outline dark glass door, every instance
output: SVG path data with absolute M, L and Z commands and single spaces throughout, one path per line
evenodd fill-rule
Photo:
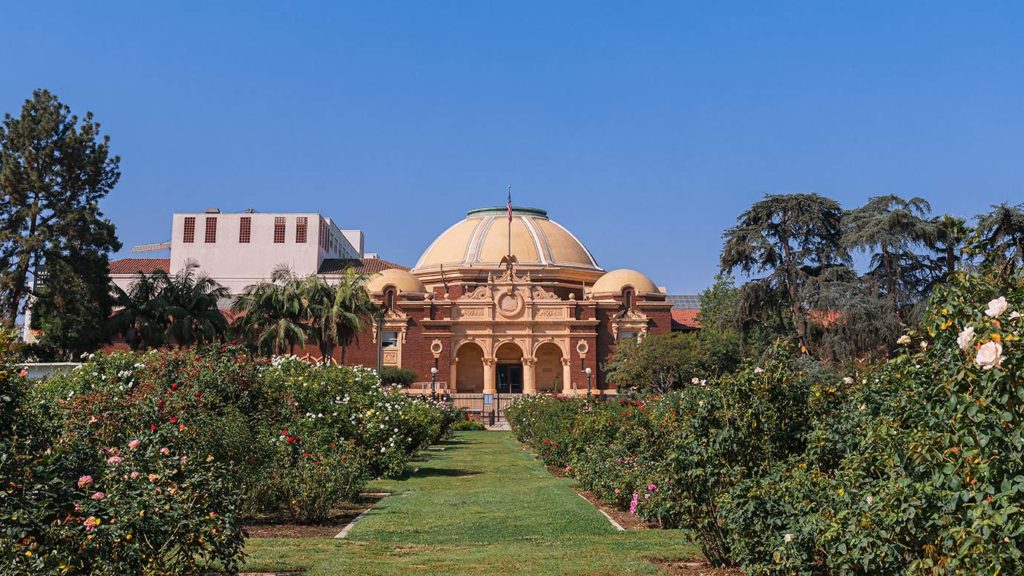
M 521 394 L 523 391 L 523 368 L 521 364 L 501 364 L 497 366 L 497 389 L 498 393 L 506 393 Z

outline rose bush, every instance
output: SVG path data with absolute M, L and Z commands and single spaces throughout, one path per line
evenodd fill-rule
M 896 355 L 886 362 L 839 371 L 811 363 L 777 348 L 757 364 L 717 378 L 695 378 L 696 383 L 675 393 L 637 403 L 547 398 L 525 398 L 507 411 L 516 435 L 548 463 L 563 469 L 605 500 L 663 525 L 691 528 L 707 557 L 717 564 L 742 566 L 751 574 L 798 575 L 1024 574 L 1024 356 L 1020 351 L 1024 328 L 1024 283 L 1021 279 L 962 275 L 934 291 L 920 332 L 900 336 Z
M 355 498 L 371 476 L 400 473 L 414 452 L 446 435 L 458 414 L 452 409 L 406 397 L 393 388 L 381 386 L 374 373 L 366 369 L 314 366 L 295 359 L 260 360 L 235 347 L 213 347 L 189 350 L 95 355 L 70 374 L 53 377 L 28 389 L 8 357 L 0 358 L 0 392 L 11 399 L 3 409 L 4 433 L 0 466 L 5 487 L 0 505 L 4 539 L 0 559 L 18 574 L 197 574 L 214 567 L 233 572 L 242 558 L 242 520 L 274 513 L 302 522 L 323 522 L 338 503 Z M 8 354 L 10 339 L 0 338 L 0 353 Z

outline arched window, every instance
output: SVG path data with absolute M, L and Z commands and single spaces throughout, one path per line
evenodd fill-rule
M 634 302 L 634 292 L 633 288 L 626 288 L 623 292 L 623 304 L 625 310 L 632 310 Z
M 396 296 L 394 288 L 388 288 L 385 293 L 385 306 L 387 310 L 393 310 L 395 306 L 395 296 Z

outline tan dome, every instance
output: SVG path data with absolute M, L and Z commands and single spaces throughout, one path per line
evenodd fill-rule
M 371 276 L 367 282 L 366 287 L 371 294 L 382 294 L 388 286 L 392 286 L 396 288 L 399 293 L 411 294 L 421 294 L 427 291 L 423 283 L 409 272 L 401 269 L 387 269 Z
M 509 250 L 509 224 L 506 207 L 478 209 L 470 211 L 465 219 L 457 223 L 438 236 L 422 255 L 414 271 L 445 267 L 498 266 Z M 511 250 L 520 265 L 533 266 L 571 267 L 592 270 L 601 270 L 587 248 L 565 228 L 548 218 L 544 210 L 529 208 L 513 208 L 513 219 L 511 223 Z
M 619 296 L 626 287 L 631 287 L 639 294 L 660 292 L 654 282 L 645 275 L 637 271 L 629 269 L 616 269 L 605 274 L 597 280 L 590 291 L 593 296 Z

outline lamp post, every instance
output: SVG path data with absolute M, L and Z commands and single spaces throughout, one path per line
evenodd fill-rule
M 436 400 L 436 375 L 438 372 L 439 357 L 443 349 L 443 345 L 441 341 L 436 338 L 431 344 L 430 348 L 434 361 L 434 365 L 430 370 L 432 379 L 431 384 L 431 398 Z
M 591 389 L 591 375 L 592 371 L 590 367 L 587 367 L 585 370 L 587 381 L 587 402 L 590 403 Z

